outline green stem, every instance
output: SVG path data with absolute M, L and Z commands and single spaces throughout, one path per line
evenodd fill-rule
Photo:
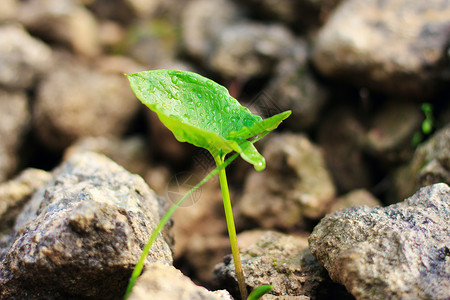
M 126 300 L 130 295 L 136 281 L 142 272 L 146 259 L 153 244 L 157 237 L 178 207 L 194 192 L 209 180 L 217 174 L 227 166 L 240 155 L 236 153 L 231 156 L 224 162 L 220 164 L 212 171 L 201 181 L 190 190 L 176 203 L 170 207 L 170 208 L 162 218 L 153 231 L 146 245 L 144 246 L 143 251 L 132 273 L 124 298 Z
M 237 241 L 236 231 L 234 221 L 231 203 L 228 186 L 226 175 L 225 168 L 221 168 L 219 171 L 219 177 L 222 194 L 226 220 L 232 252 L 238 284 L 242 300 L 247 299 L 247 293 L 244 275 L 243 272 L 239 249 Z M 223 165 L 225 155 L 219 155 L 215 157 L 217 166 Z

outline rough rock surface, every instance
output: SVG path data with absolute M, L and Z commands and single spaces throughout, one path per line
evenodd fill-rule
M 39 86 L 33 112 L 35 116 L 34 123 L 39 138 L 49 147 L 58 150 L 68 146 L 77 139 L 88 136 L 97 136 L 118 135 L 122 134 L 139 107 L 139 103 L 133 94 L 124 75 L 101 72 L 92 69 L 82 62 L 73 60 L 73 58 L 61 56 L 58 60 L 58 68 L 48 75 Z
M 326 296 L 328 292 L 335 291 L 340 291 L 340 295 L 345 295 L 345 289 L 338 285 L 333 283 L 327 274 L 326 270 L 321 266 L 308 249 L 308 243 L 306 237 L 282 234 L 274 231 L 266 231 L 256 242 L 245 249 L 241 249 L 241 258 L 247 286 L 253 289 L 264 284 L 269 284 L 274 287 L 270 294 L 281 297 L 285 296 L 296 297 L 307 296 L 307 299 L 315 299 Z M 237 284 L 233 260 L 228 255 L 224 261 L 216 266 L 215 276 L 223 282 L 227 282 L 233 289 Z
M 22 89 L 30 87 L 42 74 L 50 68 L 52 55 L 51 49 L 44 43 L 32 37 L 26 32 L 22 26 L 15 24 L 8 24 L 0 26 L 0 85 L 9 89 Z
M 31 197 L 36 190 L 44 185 L 52 178 L 50 173 L 42 170 L 29 168 L 23 171 L 15 178 L 1 184 L 0 185 L 0 232 L 9 229 L 13 226 L 14 220 L 26 203 Z
M 356 207 L 326 216 L 315 228 L 309 239 L 310 250 L 327 270 L 333 280 L 342 284 L 358 299 L 450 299 L 450 189 L 448 185 L 441 183 L 422 188 L 411 197 L 400 203 L 382 208 Z
M 335 187 L 327 170 L 323 156 L 320 148 L 310 142 L 304 135 L 287 134 L 273 134 L 267 139 L 263 154 L 267 161 L 266 171 L 250 173 L 245 183 L 243 195 L 235 208 L 241 216 L 249 219 L 265 228 L 275 228 L 279 227 L 286 228 L 293 226 L 301 226 L 305 218 L 318 218 L 325 214 L 326 208 L 335 196 Z
M 369 2 L 362 0 L 350 0 L 341 3 L 318 33 L 314 47 L 313 60 L 319 71 L 328 76 L 346 80 L 359 86 L 363 86 L 392 94 L 400 94 L 416 97 L 422 97 L 432 94 L 437 90 L 439 83 L 439 78 L 443 79 L 446 59 L 446 48 L 449 42 L 450 10 L 447 0 L 417 1 L 400 0 L 390 1 L 378 0 Z
M 223 290 L 212 292 L 203 287 L 195 285 L 189 278 L 185 276 L 177 269 L 171 266 L 164 265 L 160 263 L 152 263 L 145 271 L 137 281 L 132 293 L 129 298 L 131 300 L 162 299 L 182 299 L 205 300 L 231 300 L 233 299 L 229 293 Z
M 30 114 L 26 95 L 21 92 L 10 92 L 0 89 L 0 183 L 13 174 L 17 167 L 18 163 L 18 151 L 23 141 L 24 136 L 29 127 L 30 119 Z M 0 61 L 2 58 L 0 54 Z M 0 39 L 2 38 L 0 33 Z
M 2 299 L 71 299 L 75 298 L 118 299 L 122 297 L 132 270 L 138 259 L 142 248 L 159 220 L 161 207 L 156 196 L 139 176 L 131 174 L 104 156 L 90 152 L 86 152 L 72 157 L 53 171 L 53 179 L 46 185 L 37 191 L 16 220 L 14 241 L 5 252 L 0 269 L 0 295 Z M 170 247 L 163 238 L 158 237 L 146 262 L 160 261 L 165 264 L 171 264 L 172 258 Z

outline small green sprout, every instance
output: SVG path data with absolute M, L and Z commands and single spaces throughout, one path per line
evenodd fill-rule
M 260 116 L 254 115 L 231 96 L 226 88 L 209 79 L 192 72 L 168 70 L 153 70 L 127 75 L 132 89 L 140 101 L 156 113 L 163 124 L 170 129 L 179 142 L 187 142 L 206 149 L 211 153 L 215 160 L 217 167 L 175 204 L 169 210 L 152 233 L 134 270 L 125 295 L 125 300 L 131 292 L 135 282 L 142 271 L 145 260 L 154 241 L 177 207 L 191 194 L 212 177 L 218 174 L 221 188 L 227 225 L 239 288 L 242 299 L 247 299 L 247 291 L 238 246 L 225 168 L 239 155 L 245 160 L 253 165 L 255 169 L 259 171 L 265 169 L 265 159 L 256 149 L 253 144 L 274 129 L 291 114 L 290 110 L 263 120 Z M 270 290 L 267 286 L 258 288 L 252 299 L 258 299 L 257 295 L 262 295 Z M 237 152 L 227 159 L 226 155 L 232 152 Z
M 420 133 L 419 131 L 414 134 L 411 142 L 413 146 L 417 147 L 424 139 L 425 137 L 430 135 L 432 132 L 434 128 L 433 106 L 432 104 L 428 103 L 422 103 L 421 108 L 426 118 L 422 121 L 421 128 L 422 131 Z

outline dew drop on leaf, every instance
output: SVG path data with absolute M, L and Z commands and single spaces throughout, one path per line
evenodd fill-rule
M 179 80 L 178 76 L 174 75 L 172 75 L 171 79 L 173 84 L 177 84 Z

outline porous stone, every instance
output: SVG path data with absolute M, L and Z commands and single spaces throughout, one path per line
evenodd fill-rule
M 322 265 L 327 269 L 330 276 L 334 281 L 341 283 L 358 299 L 450 299 L 450 187 L 442 182 L 431 186 L 424 187 L 411 197 L 400 203 L 383 208 L 355 207 L 326 216 L 314 229 L 309 238 L 309 244 L 311 251 Z
M 16 220 L 14 241 L 5 252 L 0 267 L 0 296 L 4 299 L 71 299 L 75 298 L 118 299 L 123 297 L 129 278 L 145 244 L 160 218 L 162 211 L 160 201 L 140 177 L 130 173 L 104 156 L 90 152 L 86 152 L 72 156 L 53 171 L 53 179 L 35 193 Z M 168 265 L 172 263 L 172 254 L 167 240 L 160 235 L 155 242 L 145 264 L 157 261 Z
M 445 73 L 448 68 L 447 49 L 449 40 L 450 16 L 450 6 L 446 0 L 418 1 L 413 2 L 406 0 L 385 1 L 379 0 L 369 2 L 362 0 L 351 0 L 342 2 L 332 14 L 325 25 L 320 29 L 315 42 L 313 54 L 313 61 L 319 71 L 325 75 L 382 92 L 416 98 L 428 97 L 436 92 L 440 85 L 448 84 Z
M 304 220 L 319 218 L 325 214 L 326 208 L 335 196 L 335 187 L 326 166 L 321 149 L 312 143 L 304 135 L 287 133 L 286 134 L 273 134 L 267 139 L 263 153 L 267 161 L 266 171 L 250 173 L 245 183 L 243 195 L 237 204 L 236 209 L 240 216 L 248 219 L 264 228 L 289 228 L 293 226 L 302 226 Z
M 376 198 L 368 191 L 364 189 L 358 189 L 350 192 L 337 198 L 328 209 L 327 213 L 331 213 L 340 210 L 350 208 L 356 206 L 364 206 L 373 207 L 382 206 L 381 202 Z
M 19 161 L 18 152 L 23 142 L 23 139 L 30 125 L 30 115 L 27 98 L 25 94 L 21 92 L 9 92 L 0 88 L 0 170 L 0 183 L 15 173 Z M 0 61 L 2 59 L 0 54 Z M 2 38 L 0 33 L 0 39 Z
M 40 37 L 45 40 L 55 42 L 65 46 L 68 46 L 77 54 L 91 57 L 100 54 L 100 49 L 99 28 L 96 20 L 90 11 L 76 1 L 66 0 L 35 0 L 23 2 L 18 13 L 18 19 L 32 34 Z
M 171 266 L 164 265 L 160 263 L 153 263 L 147 267 L 145 271 L 138 279 L 129 298 L 131 300 L 160 299 L 181 299 L 216 300 L 231 300 L 233 299 L 229 293 L 223 290 L 214 292 L 209 291 L 205 288 L 194 284 L 189 278 L 185 276 L 178 270 Z
M 301 297 L 306 297 L 306 299 L 327 299 L 326 296 L 331 296 L 332 291 L 339 291 L 343 292 L 334 294 L 334 299 L 346 299 L 338 296 L 345 295 L 345 289 L 338 285 L 333 283 L 327 274 L 326 270 L 321 266 L 308 249 L 307 237 L 303 236 L 288 235 L 272 231 L 266 231 L 259 237 L 255 243 L 246 248 L 241 249 L 241 258 L 247 286 L 252 290 L 257 287 L 268 283 L 274 287 L 269 293 L 268 299 L 304 299 Z M 216 266 L 215 275 L 221 284 L 227 284 L 231 288 L 235 289 L 237 284 L 235 272 L 234 263 L 230 256 L 227 256 L 224 261 Z M 290 297 L 300 297 L 298 298 L 288 298 Z M 266 299 L 265 296 L 261 299 Z
M 23 171 L 16 177 L 4 183 L 0 184 L 0 232 L 7 230 L 12 228 L 16 217 L 21 211 L 21 210 L 37 189 L 41 188 L 45 184 L 52 178 L 50 173 L 42 170 L 29 168 Z
M 47 147 L 56 150 L 64 149 L 78 139 L 88 136 L 104 136 L 108 135 L 119 136 L 126 130 L 132 118 L 139 108 L 139 104 L 132 92 L 125 76 L 112 73 L 98 71 L 87 66 L 83 61 L 79 61 L 70 56 L 61 55 L 58 59 L 58 68 L 50 73 L 41 83 L 38 89 L 35 104 L 33 108 L 34 124 L 38 136 Z
M 9 89 L 23 89 L 31 87 L 44 73 L 50 69 L 52 56 L 52 52 L 50 48 L 42 42 L 30 36 L 21 25 L 15 24 L 5 24 L 0 27 L 0 86 Z

